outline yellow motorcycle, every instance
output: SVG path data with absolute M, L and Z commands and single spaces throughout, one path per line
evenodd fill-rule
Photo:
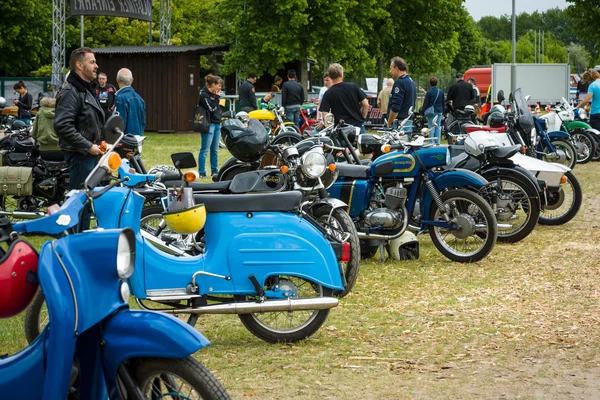
M 300 129 L 296 124 L 290 121 L 285 121 L 285 114 L 284 107 L 278 107 L 276 106 L 269 109 L 260 109 L 252 111 L 248 113 L 249 118 L 256 119 L 260 121 L 271 136 L 276 136 L 281 133 L 286 132 L 295 132 L 300 134 Z

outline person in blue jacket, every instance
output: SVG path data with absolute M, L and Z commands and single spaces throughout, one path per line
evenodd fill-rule
M 396 119 L 401 121 L 408 117 L 410 107 L 415 107 L 416 95 L 416 86 L 414 82 L 407 72 L 407 63 L 402 57 L 395 57 L 391 59 L 390 68 L 390 74 L 395 81 L 391 93 L 388 109 L 388 126 L 394 126 L 397 124 Z M 405 129 L 412 129 L 412 121 L 408 121 L 405 125 Z
M 115 103 L 115 109 L 123 119 L 126 134 L 143 135 L 146 122 L 146 106 L 144 100 L 135 91 L 132 86 L 133 78 L 131 71 L 127 68 L 123 68 L 118 71 L 116 80 L 119 88 L 116 94 Z
M 434 76 L 432 76 L 429 81 L 431 88 L 426 93 L 422 108 L 422 112 L 433 106 L 434 114 L 426 115 L 428 122 L 428 127 L 432 130 L 430 131 L 431 137 L 436 137 L 436 144 L 440 144 L 441 140 L 441 130 L 442 116 L 444 109 L 444 93 L 442 89 L 438 88 L 438 79 Z M 432 129 L 434 119 L 438 125 L 433 129 Z

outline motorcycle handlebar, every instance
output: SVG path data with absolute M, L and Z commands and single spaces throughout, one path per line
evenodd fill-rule
M 157 181 L 164 182 L 166 181 L 177 180 L 181 179 L 181 176 L 179 172 L 167 171 L 162 171 L 157 174 Z
M 98 186 L 102 180 L 106 175 L 108 171 L 108 169 L 104 166 L 100 166 L 93 174 L 89 179 L 87 182 L 87 186 L 86 188 L 91 190 L 92 189 Z

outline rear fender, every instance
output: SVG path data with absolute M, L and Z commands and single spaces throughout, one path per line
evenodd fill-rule
M 586 130 L 591 128 L 592 127 L 588 124 L 582 121 L 573 121 L 566 124 L 566 127 L 569 132 L 573 130 L 578 129 Z
M 484 170 L 481 175 L 489 181 L 493 182 L 498 175 L 509 176 L 518 181 L 523 185 L 529 185 L 531 189 L 535 190 L 538 195 L 536 200 L 541 208 L 540 198 L 543 197 L 542 191 L 536 178 L 530 172 L 519 166 L 516 166 L 512 168 L 495 167 Z
M 439 194 L 447 188 L 466 188 L 471 187 L 479 189 L 489 182 L 486 179 L 477 173 L 464 169 L 453 169 L 442 172 L 433 178 L 433 183 Z M 430 220 L 430 211 L 433 200 L 431 194 L 424 184 L 422 189 L 423 191 L 421 205 L 421 215 L 423 215 L 425 220 Z

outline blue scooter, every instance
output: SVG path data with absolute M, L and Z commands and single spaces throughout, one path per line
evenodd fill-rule
M 11 244 L 7 255 L 0 260 L 3 268 L 21 268 L 10 278 L 24 276 L 30 284 L 35 284 L 36 270 L 45 297 L 51 323 L 28 347 L 16 354 L 0 359 L 0 398 L 45 399 L 117 399 L 122 398 L 137 399 L 187 396 L 191 395 L 211 399 L 229 399 L 228 395 L 214 376 L 190 355 L 209 344 L 208 340 L 198 332 L 174 317 L 148 311 L 130 310 L 128 302 L 130 291 L 127 281 L 135 271 L 136 237 L 132 229 L 111 229 L 90 231 L 68 236 L 67 231 L 79 224 L 79 215 L 89 201 L 97 202 L 112 191 L 110 186 L 101 190 L 72 191 L 68 199 L 57 212 L 39 219 L 15 224 L 12 231 L 0 235 Z M 20 233 L 59 237 L 44 244 L 38 257 L 29 243 L 17 238 Z M 88 187 L 93 187 L 106 175 L 106 169 L 97 167 L 88 178 Z M 108 153 L 100 162 L 108 160 Z
M 331 308 L 338 304 L 338 300 L 332 296 L 333 290 L 344 290 L 343 273 L 339 263 L 349 260 L 349 243 L 337 241 L 299 213 L 302 195 L 298 192 L 246 195 L 195 195 L 196 204 L 204 204 L 206 209 L 204 252 L 196 256 L 174 256 L 150 244 L 149 232 L 140 229 L 140 219 L 145 198 L 128 187 L 110 189 L 93 203 L 98 226 L 105 229 L 127 227 L 133 229 L 138 247 L 136 258 L 139 266 L 129 280 L 133 293 L 141 307 L 173 314 L 190 314 L 189 323 L 194 326 L 200 314 L 237 314 L 248 330 L 258 337 L 269 342 L 288 342 L 301 340 L 315 333 L 325 321 Z M 105 129 L 109 131 L 123 129 L 120 119 L 108 119 Z M 184 157 L 175 161 L 179 169 L 187 168 L 192 159 Z M 40 317 L 25 320 L 30 329 L 38 329 Z M 162 308 L 156 308 L 147 301 L 161 304 Z M 180 214 L 186 220 L 187 215 L 184 209 Z M 188 233 L 197 231 L 195 226 Z

